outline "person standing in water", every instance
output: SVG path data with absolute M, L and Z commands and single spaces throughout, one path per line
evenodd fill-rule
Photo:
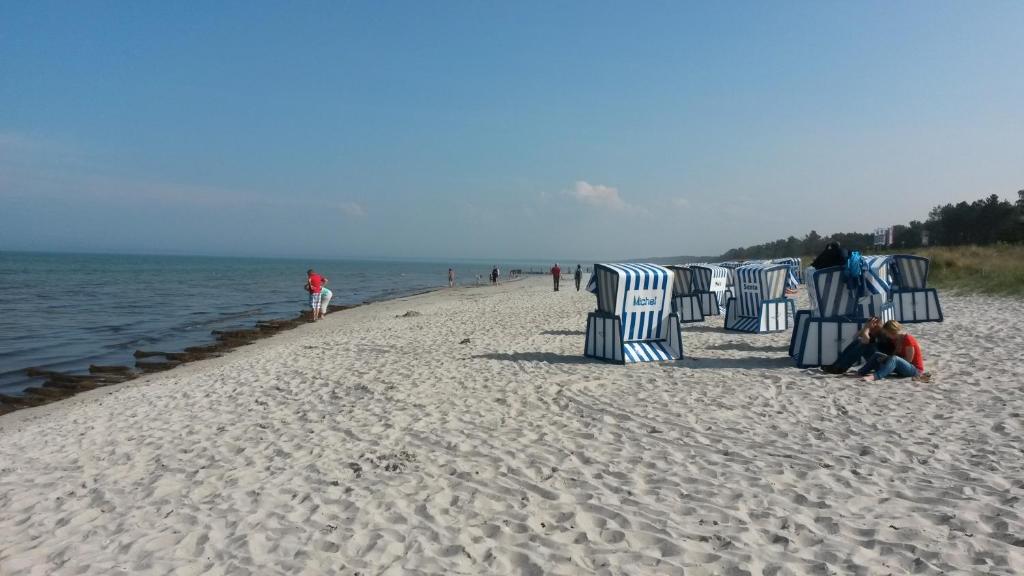
M 307 282 L 305 287 L 309 294 L 309 302 L 311 309 L 311 321 L 316 322 L 321 316 L 321 299 L 323 286 L 329 281 L 324 277 L 316 272 L 312 269 L 307 270 Z
M 574 279 L 577 292 L 581 291 L 580 290 L 582 275 L 582 270 L 581 265 L 578 264 L 575 270 L 574 275 Z
M 453 269 L 454 268 L 449 268 L 448 271 L 448 279 L 449 287 L 454 287 L 455 283 L 455 273 Z

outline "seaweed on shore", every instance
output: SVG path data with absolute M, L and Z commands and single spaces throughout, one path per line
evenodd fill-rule
M 310 311 L 304 311 L 292 318 L 257 322 L 253 328 L 229 330 L 215 330 L 211 332 L 215 341 L 209 344 L 186 347 L 181 352 L 170 352 L 150 350 L 135 350 L 133 354 L 135 359 L 134 366 L 118 365 L 89 365 L 88 374 L 68 374 L 36 367 L 26 369 L 27 376 L 44 380 L 41 385 L 26 388 L 21 396 L 15 396 L 0 394 L 0 415 L 21 409 L 39 406 L 64 399 L 79 393 L 99 387 L 122 383 L 147 374 L 168 370 L 187 363 L 218 357 L 234 349 L 294 328 L 309 322 Z M 328 307 L 328 314 L 355 307 L 353 306 L 337 305 Z

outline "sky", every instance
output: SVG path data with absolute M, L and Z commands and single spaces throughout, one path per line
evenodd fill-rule
M 728 249 L 806 233 L 859 231 L 926 218 L 932 206 L 998 194 L 1009 199 L 1024 187 L 1024 1 L 564 2 L 539 2 L 0 2 L 0 249 L 338 258 L 594 259 L 720 254 Z

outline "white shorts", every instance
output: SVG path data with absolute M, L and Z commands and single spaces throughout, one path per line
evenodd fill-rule
M 320 308 L 322 313 L 326 314 L 328 309 L 328 305 L 333 295 L 331 291 L 325 288 L 323 288 L 321 292 L 320 303 Z

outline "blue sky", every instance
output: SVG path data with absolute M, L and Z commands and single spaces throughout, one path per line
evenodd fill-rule
M 1024 3 L 1018 2 L 448 2 L 284 3 L 0 2 L 0 249 L 24 249 L 333 257 L 588 259 L 722 253 L 725 249 L 808 232 L 862 231 L 925 217 L 932 205 L 996 194 L 1009 198 L 1024 186 Z

